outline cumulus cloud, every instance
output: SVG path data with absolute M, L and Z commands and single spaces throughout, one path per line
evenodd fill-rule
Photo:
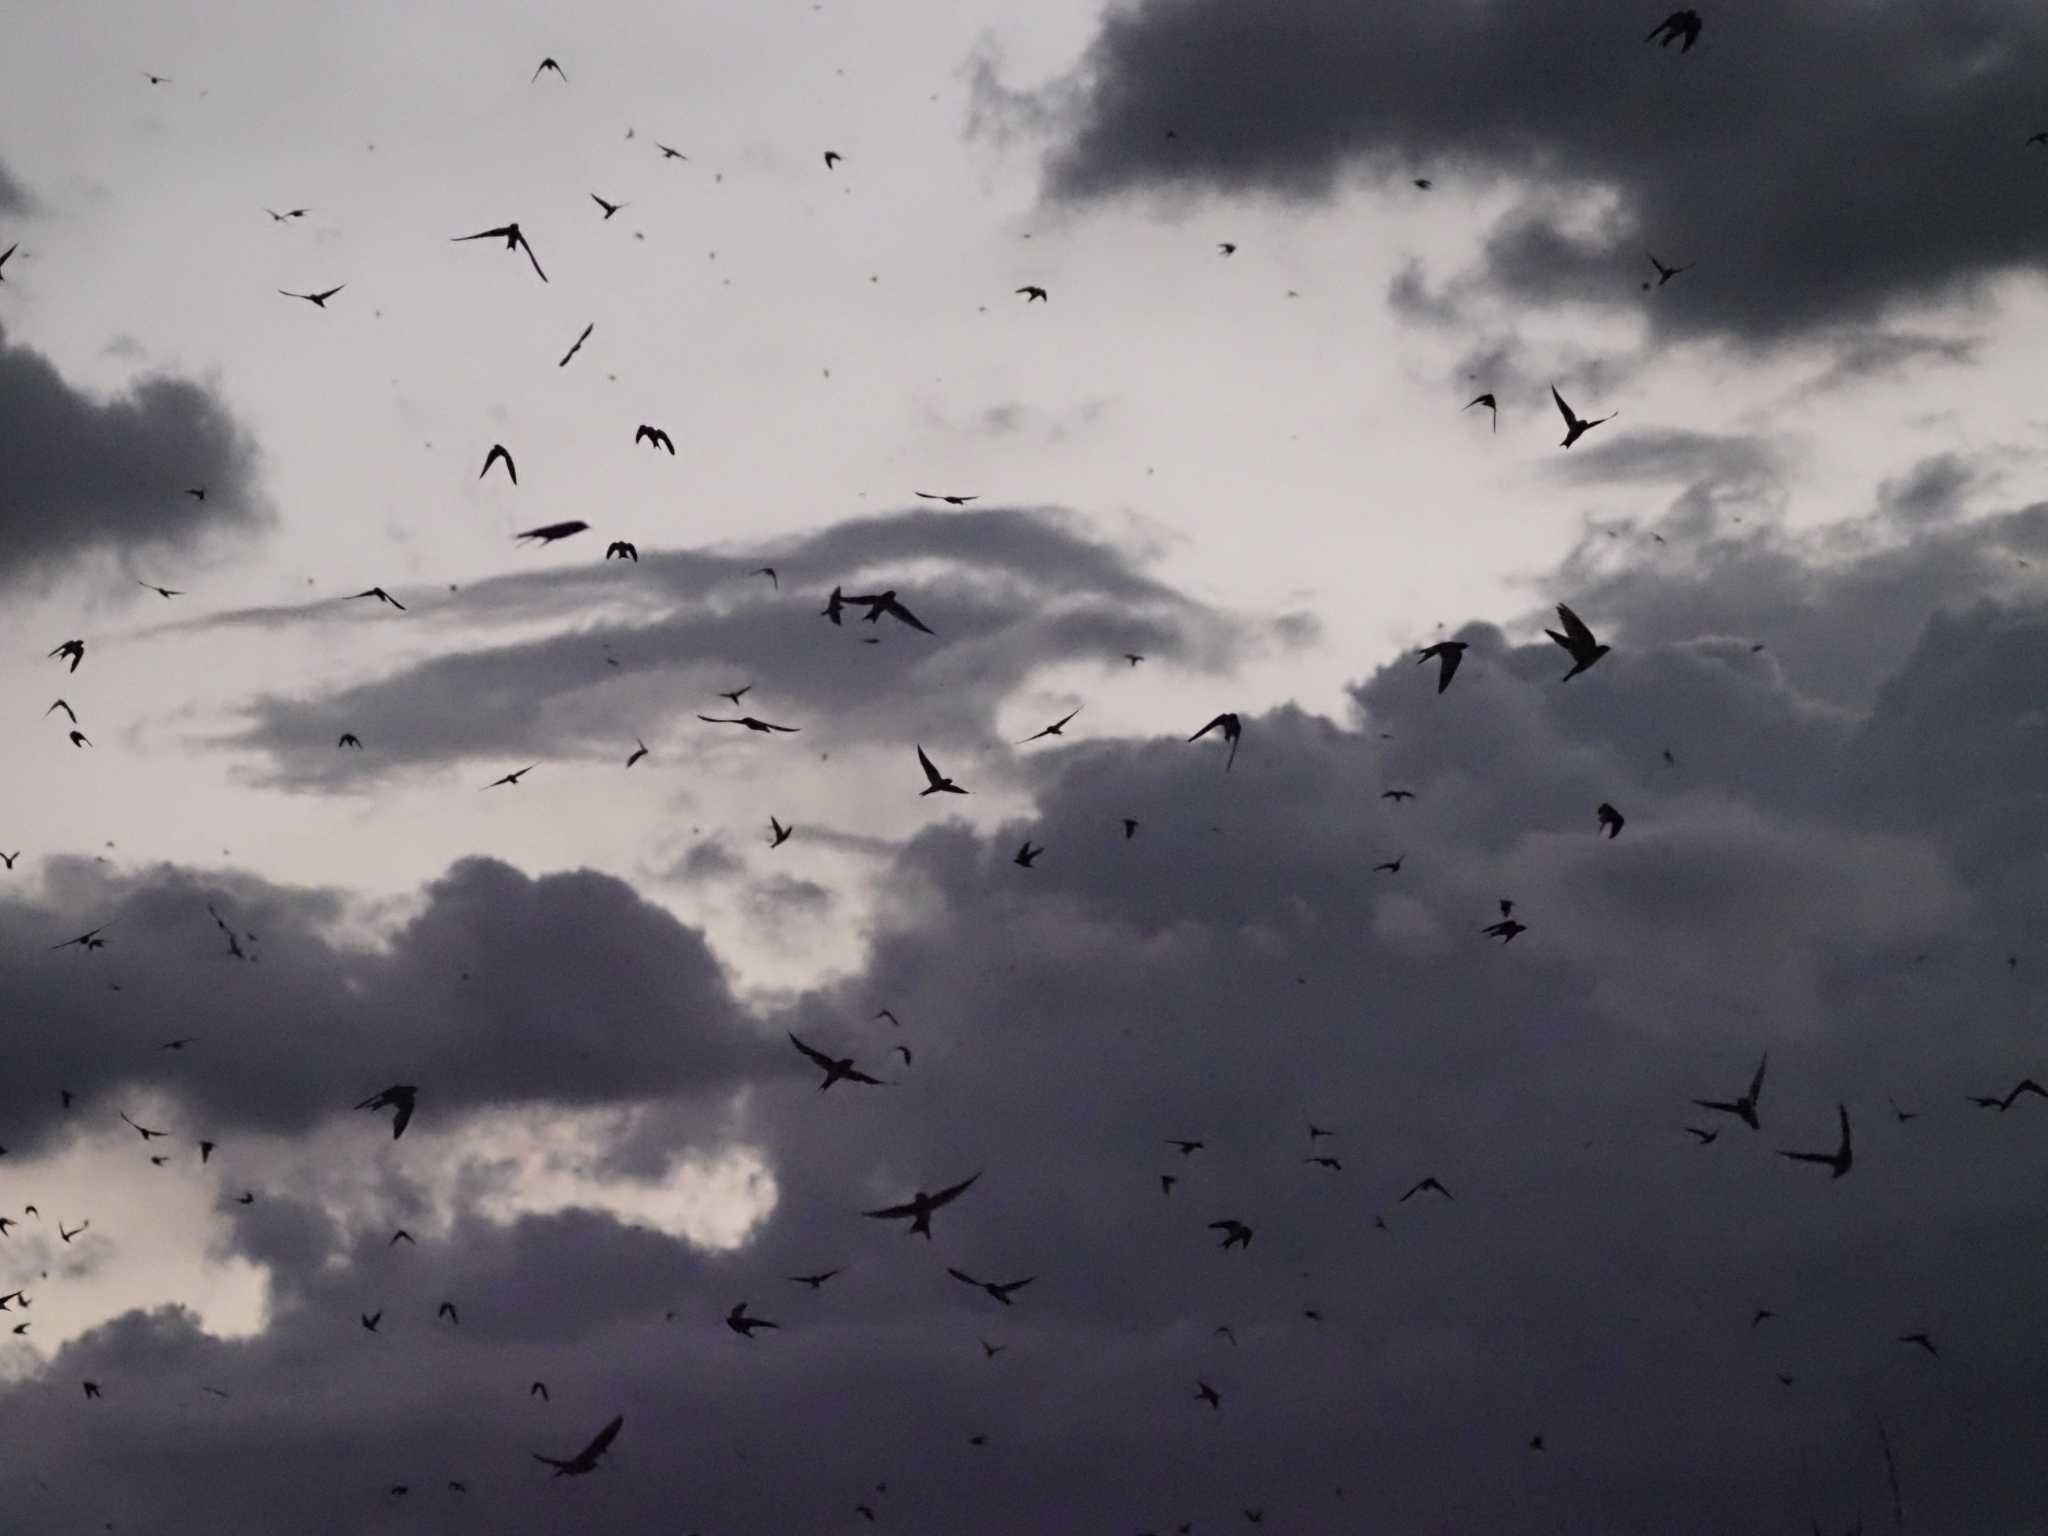
M 0 335 L 0 412 L 11 425 L 0 449 L 0 476 L 8 490 L 0 506 L 0 579 L 17 583 L 86 555 L 188 549 L 206 536 L 248 532 L 269 520 L 257 486 L 255 445 L 211 391 L 196 382 L 165 376 L 145 378 L 122 397 L 98 401 L 67 384 L 47 358 Z M 203 501 L 185 493 L 203 489 Z
M 1030 813 L 985 833 L 937 821 L 893 853 L 857 972 L 794 996 L 734 1006 L 703 940 L 601 877 L 458 865 L 378 947 L 342 947 L 338 898 L 242 885 L 225 894 L 264 947 L 255 966 L 212 954 L 196 877 L 168 871 L 117 889 L 83 866 L 5 926 L 25 936 L 114 915 L 108 952 L 15 955 L 21 1017 L 41 1020 L 0 1112 L 48 1140 L 47 1078 L 143 1079 L 174 1100 L 302 1138 L 385 1060 L 415 1063 L 440 1115 L 499 1103 L 634 1104 L 591 1166 L 645 1177 L 716 1134 L 759 1155 L 776 1200 L 736 1247 L 700 1246 L 589 1208 L 488 1214 L 481 1199 L 398 1250 L 286 1186 L 228 1229 L 227 1250 L 270 1269 L 273 1316 L 252 1338 L 213 1338 L 175 1310 L 114 1318 L 0 1396 L 25 1438 L 0 1478 L 10 1508 L 132 1523 L 173 1508 L 199 1526 L 380 1530 L 428 1505 L 516 1534 L 578 1526 L 830 1530 L 864 1501 L 905 1532 L 1221 1527 L 1260 1507 L 1277 1529 L 1498 1530 L 1699 1528 L 1838 1527 L 1889 1498 L 1872 1418 L 1887 1421 L 1913 1529 L 2018 1530 L 2040 1505 L 2039 1475 L 2014 1436 L 2036 1416 L 2043 1351 L 2011 1326 L 2038 1288 L 2030 1212 L 2048 1165 L 2037 1104 L 1989 1115 L 1963 1101 L 2038 1072 L 2035 920 L 2048 898 L 2040 777 L 2048 604 L 2009 557 L 2048 538 L 2040 508 L 1976 519 L 1903 519 L 1803 535 L 1747 524 L 1548 576 L 1617 648 L 1566 687 L 1555 646 L 1479 622 L 1450 691 L 1402 654 L 1357 682 L 1342 720 L 1285 707 L 1249 712 L 1235 770 L 1179 739 L 1094 738 L 1029 756 Z M 143 980 L 237 1048 L 166 1065 L 142 1059 L 128 997 Z M 858 1212 L 980 1172 L 925 1243 Z M 626 1429 L 597 1477 L 552 1482 L 527 1453 L 571 1451 L 615 1412 Z M 889 1086 L 816 1089 L 782 1031 L 877 1068 Z M 1710 1147 L 1685 1137 L 1771 1052 L 1760 1134 L 1723 1115 Z M 1856 1120 L 1857 1167 L 1841 1182 L 1774 1154 L 1832 1142 L 1837 1102 Z M 438 1146 L 378 1143 L 388 1200 L 416 1200 Z M 991 1278 L 1038 1277 L 1008 1310 L 946 1276 L 948 1264 Z M 739 1300 L 783 1329 L 750 1344 L 719 1326 Z M 1658 472 L 1722 464 L 1724 445 L 1673 442 Z M 1529 930 L 1505 948 L 1480 935 L 1506 897 Z M 1338 1171 L 1309 1164 L 1308 1120 L 1331 1129 Z M 1250 1250 L 1221 1253 L 1209 1221 L 1250 1222 Z M 1937 1361 L 1892 1342 L 1924 1328 L 1941 1343 Z M 1024 834 L 1048 849 L 1028 872 L 1008 860 Z M 1602 800 L 1629 818 L 1617 841 L 1595 829 Z M 1432 1174 L 1456 1199 L 1399 1198 Z M 786 1277 L 840 1266 L 815 1294 Z
M 1518 303 L 1570 301 L 1639 308 L 1662 331 L 1766 342 L 1868 321 L 1897 304 L 1965 296 L 2003 272 L 2039 272 L 2048 212 L 2026 192 L 2037 169 L 2021 142 L 2038 124 L 2014 113 L 2048 60 L 2048 28 L 2035 8 L 2009 0 L 1930 9 L 1734 4 L 1708 10 L 1701 44 L 1686 55 L 1646 46 L 1644 8 L 1611 0 L 1560 15 L 1540 7 L 1403 0 L 1375 8 L 1368 24 L 1343 0 L 1299 0 L 1249 13 L 1225 0 L 1142 0 L 1111 9 L 1073 73 L 1024 103 L 988 84 L 982 114 L 1028 128 L 1055 123 L 1046 180 L 1054 197 L 1081 202 L 1141 191 L 1251 193 L 1324 200 L 1350 179 L 1395 180 L 1417 175 L 1510 198 L 1456 288 L 1493 290 Z M 1648 293 L 1645 249 L 1700 269 Z

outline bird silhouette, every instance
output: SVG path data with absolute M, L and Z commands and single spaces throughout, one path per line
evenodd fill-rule
M 829 170 L 842 161 L 843 157 L 835 151 L 827 150 L 822 153 L 825 167 Z
M 1196 1400 L 1204 1402 L 1214 1410 L 1220 1410 L 1221 1398 L 1217 1390 L 1205 1381 L 1198 1379 L 1197 1385 Z
M 181 589 L 170 589 L 137 579 L 137 584 L 147 589 L 158 593 L 161 597 L 168 599 L 180 595 L 185 595 Z
M 0 253 L 0 281 L 4 281 L 4 268 L 8 260 L 13 257 L 18 249 L 18 242 L 10 244 L 6 251 Z
M 579 336 L 558 363 L 558 367 L 564 367 L 581 349 L 584 344 L 594 331 L 594 322 L 587 324 Z
M 687 162 L 689 157 L 671 147 L 656 141 L 656 146 L 664 159 L 673 159 Z
M 770 822 L 771 828 L 771 849 L 779 847 L 789 839 L 793 832 L 793 827 L 783 825 L 771 814 Z
M 1393 788 L 1381 792 L 1379 798 L 1392 801 L 1398 804 L 1415 798 L 1415 792 L 1400 788 Z
M 822 1093 L 839 1081 L 849 1081 L 862 1084 L 880 1086 L 882 1081 L 856 1069 L 851 1056 L 836 1059 L 810 1046 L 790 1032 L 788 1038 L 797 1050 L 826 1073 L 818 1089 Z
M 539 74 L 552 69 L 562 81 L 566 84 L 566 76 L 556 60 L 551 57 L 546 57 L 540 62 L 531 78 L 530 83 L 537 81 Z
M 543 281 L 547 281 L 546 274 L 541 268 L 536 256 L 517 223 L 510 224 L 461 237 L 453 237 L 451 243 L 462 243 L 468 241 L 496 238 L 503 238 L 507 250 L 524 250 L 533 268 Z
M 362 744 L 358 736 L 352 732 L 343 732 L 337 740 L 337 749 L 348 748 L 361 750 Z
M 696 718 L 706 723 L 731 724 L 741 726 L 755 733 L 797 733 L 802 729 L 763 721 L 751 716 L 731 717 L 711 717 L 698 714 Z
M 1026 869 L 1033 868 L 1036 859 L 1044 852 L 1043 844 L 1035 848 L 1027 837 L 1014 856 L 1013 862 Z
M 911 1222 L 906 1235 L 922 1234 L 931 1239 L 930 1219 L 934 1212 L 955 1200 L 976 1182 L 982 1174 L 978 1172 L 965 1180 L 934 1193 L 916 1192 L 907 1200 L 894 1205 L 863 1212 L 863 1216 L 876 1219 L 892 1219 L 909 1218 Z
M 1694 1137 L 1700 1145 L 1710 1145 L 1718 1138 L 1719 1132 L 1718 1128 L 1701 1128 L 1688 1125 L 1683 1127 L 1686 1133 Z
M 443 1301 L 438 1305 L 436 1315 L 437 1319 L 445 1316 L 455 1327 L 460 1325 L 458 1309 L 452 1301 Z
M 642 423 L 637 428 L 633 439 L 636 444 L 644 441 L 656 449 L 666 449 L 670 456 L 675 456 L 675 449 L 671 437 L 665 430 Z
M 518 482 L 516 465 L 508 450 L 501 444 L 494 444 L 488 452 L 478 479 L 486 477 L 493 462 L 502 461 L 509 479 L 516 486 Z
M 636 750 L 628 758 L 625 763 L 625 767 L 630 768 L 649 753 L 642 741 L 636 738 Z
M 1441 664 L 1436 691 L 1440 694 L 1446 691 L 1462 662 L 1469 643 L 1458 641 L 1441 641 L 1419 650 L 1417 666 L 1435 658 Z
M 71 744 L 76 748 L 88 747 L 92 745 L 87 737 L 79 730 L 74 728 L 68 733 Z
M 1006 1307 L 1013 1305 L 1011 1298 L 1013 1293 L 1031 1284 L 1038 1277 L 1030 1276 L 1015 1281 L 999 1283 L 980 1280 L 959 1269 L 948 1266 L 947 1273 L 957 1280 L 981 1290 Z
M 792 1282 L 804 1285 L 815 1291 L 842 1272 L 844 1267 L 840 1266 L 827 1271 L 811 1274 L 786 1277 Z
M 1658 41 L 1661 48 L 1682 38 L 1681 53 L 1689 51 L 1699 38 L 1703 23 L 1699 13 L 1690 9 L 1682 9 L 1673 12 L 1647 35 L 1644 42 Z
M 1220 728 L 1230 749 L 1226 762 L 1226 773 L 1233 767 L 1242 732 L 1240 717 L 1234 712 L 1225 712 L 1218 715 L 1187 739 L 1190 743 L 1200 739 L 1211 731 Z
M 1207 1143 L 1198 1139 L 1188 1139 L 1168 1138 L 1164 1143 L 1176 1148 L 1184 1158 L 1192 1156 L 1196 1151 L 1205 1149 Z
M 1938 1357 L 1938 1350 L 1930 1335 L 1925 1332 L 1914 1332 L 1899 1336 L 1896 1340 L 1897 1343 L 1914 1345 L 1922 1349 L 1931 1356 Z
M 1398 874 L 1401 870 L 1405 858 L 1405 854 L 1391 860 L 1382 862 L 1373 866 L 1373 873 L 1385 872 Z
M 48 654 L 48 658 L 69 657 L 69 671 L 75 673 L 83 659 L 86 643 L 80 639 L 71 639 L 63 642 Z
M 1025 296 L 1027 300 L 1027 304 L 1031 302 L 1046 302 L 1048 298 L 1047 290 L 1042 287 L 1034 285 L 1025 285 L 1015 290 L 1015 293 Z
M 1248 1248 L 1253 1236 L 1253 1229 L 1243 1222 L 1234 1218 L 1225 1218 L 1208 1223 L 1209 1229 L 1225 1233 L 1221 1246 L 1225 1251 L 1232 1247 Z
M 1515 937 L 1526 930 L 1528 926 L 1512 918 L 1505 918 L 1481 929 L 1481 933 L 1500 938 L 1504 945 L 1512 942 Z
M 636 545 L 630 541 L 614 540 L 607 547 L 605 558 L 608 561 L 616 557 L 638 563 L 639 559 Z
M 1018 744 L 1027 744 L 1046 737 L 1062 735 L 1064 726 L 1078 714 L 1083 706 L 1078 706 L 1055 722 L 1019 742 Z
M 276 223 L 282 223 L 303 218 L 311 209 L 301 207 L 289 210 L 281 213 L 266 207 L 262 210 Z
M 869 606 L 869 612 L 863 616 L 863 622 L 876 623 L 884 613 L 925 634 L 935 633 L 898 600 L 895 591 L 891 589 L 876 594 L 868 595 L 846 595 L 842 601 L 851 604 L 863 604 Z
M 397 1084 L 380 1091 L 356 1105 L 356 1109 L 380 1110 L 389 1107 L 395 1110 L 392 1133 L 394 1140 L 401 1136 L 413 1117 L 416 1105 L 417 1087 L 413 1085 Z
M 64 698 L 58 698 L 45 710 L 45 716 L 59 709 L 64 711 L 73 725 L 78 724 L 76 713 Z
M 916 491 L 915 495 L 919 498 L 933 500 L 958 507 L 962 507 L 981 498 L 977 495 L 957 495 Z
M 515 536 L 515 542 L 534 540 L 546 545 L 588 530 L 590 525 L 582 520 L 567 520 L 529 529 Z
M 284 290 L 277 290 L 281 295 L 304 300 L 319 308 L 324 309 L 328 300 L 345 288 L 346 283 L 320 292 L 301 293 Z
M 110 924 L 104 924 L 79 936 L 48 947 L 53 951 L 68 947 L 77 946 L 89 952 L 106 946 L 109 942 L 99 937 Z
M 588 1444 L 571 1458 L 563 1459 L 552 1458 L 540 1453 L 532 1453 L 536 1459 L 555 1468 L 557 1476 L 574 1476 L 587 1474 L 595 1470 L 599 1460 L 619 1433 L 623 1423 L 623 1415 L 618 1415 L 602 1428 Z
M 1599 827 L 1605 831 L 1608 841 L 1617 837 L 1625 824 L 1625 819 L 1615 807 L 1603 801 L 1596 809 L 1596 817 Z
M 1614 418 L 1612 413 L 1605 417 L 1589 420 L 1578 417 L 1552 384 L 1551 393 L 1567 425 L 1567 435 L 1560 446 L 1568 449 L 1586 433 L 1595 427 Z
M 917 756 L 927 780 L 927 787 L 920 792 L 919 798 L 938 792 L 965 794 L 970 793 L 949 778 L 941 773 L 919 745 L 917 749 Z
M 1565 632 L 1546 629 L 1545 633 L 1570 656 L 1574 664 L 1561 680 L 1565 682 L 1594 665 L 1611 650 L 1610 646 L 1598 642 L 1588 626 L 1564 603 L 1555 605 Z
M 373 1313 L 359 1314 L 360 1326 L 371 1333 L 377 1333 L 382 1314 L 382 1308 Z
M 526 767 L 515 771 L 511 771 L 483 787 L 487 789 L 491 787 L 509 786 L 518 787 L 524 775 L 532 771 L 538 764 L 531 764 Z
M 746 1312 L 746 1304 L 742 1302 L 734 1305 L 725 1318 L 726 1327 L 745 1338 L 751 1339 L 754 1332 L 760 1329 L 779 1329 L 780 1325 L 768 1320 L 749 1316 Z
M 1734 1101 L 1710 1101 L 1697 1099 L 1691 1100 L 1696 1106 L 1737 1116 L 1753 1130 L 1760 1130 L 1758 1106 L 1768 1064 L 1767 1050 L 1760 1059 L 1746 1092 Z
M 1831 1168 L 1833 1178 L 1838 1179 L 1846 1175 L 1853 1165 L 1853 1157 L 1850 1120 L 1845 1107 L 1838 1104 L 1840 1131 L 1840 1141 L 1834 1153 L 1805 1152 L 1781 1150 L 1779 1155 L 1788 1159 L 1825 1165 Z
M 1646 253 L 1648 259 L 1657 273 L 1657 287 L 1661 288 L 1673 278 L 1692 269 L 1697 263 L 1689 263 L 1682 266 L 1668 266 L 1662 262 L 1653 254 Z
M 1405 1203 L 1415 1195 L 1427 1192 L 1438 1194 L 1447 1201 L 1452 1201 L 1453 1197 L 1446 1187 L 1434 1176 L 1425 1176 L 1409 1188 L 1396 1203 Z
M 15 861 L 20 855 L 20 849 L 12 853 L 0 852 L 0 864 L 4 864 L 5 869 L 12 871 L 15 865 Z
M 775 568 L 770 565 L 751 569 L 747 574 L 758 574 L 767 576 L 771 582 L 771 586 L 779 592 L 779 577 Z
M 142 1126 L 126 1115 L 125 1111 L 119 1111 L 118 1117 L 136 1131 L 146 1144 L 150 1140 L 166 1136 L 168 1133 Z
M 1468 410 L 1482 405 L 1489 410 L 1491 422 L 1490 430 L 1497 433 L 1498 405 L 1496 395 L 1490 391 L 1475 396 L 1462 410 Z
M 393 598 L 383 587 L 379 586 L 350 595 L 349 600 L 364 598 L 374 598 L 401 611 L 405 611 L 405 605 Z

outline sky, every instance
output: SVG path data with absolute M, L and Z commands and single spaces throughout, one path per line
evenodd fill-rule
M 1 1373 L 4 1507 L 46 1532 L 1077 1531 L 2048 1531 L 2035 1196 L 2048 1172 L 2039 915 L 2048 908 L 2048 444 L 2033 402 L 2048 260 L 2048 19 L 2022 4 L 1710 6 L 1694 46 L 1657 42 L 1658 5 L 1132 3 L 670 6 L 115 4 L 11 17 L 0 85 L 0 651 L 0 945 L 14 1034 L 0 1099 Z M 866 1213 L 974 1178 L 921 1237 Z M 1612 650 L 1566 684 L 1559 602 Z M 910 624 L 823 612 L 832 591 L 896 594 Z M 535 1454 L 567 1460 L 622 1415 L 592 1475 L 555 1478 Z M 1597 426 L 1567 450 L 1552 387 Z M 517 220 L 533 252 L 458 240 Z M 919 748 L 970 793 L 924 795 Z M 796 1042 L 881 1081 L 832 1083 Z M 1833 1151 L 1849 1123 L 1847 1173 L 1778 1154 Z M 412 1084 L 413 1118 L 356 1105 Z M 1448 686 L 1422 646 L 1463 643 Z M 1727 1105 L 1764 1069 L 1752 1127 Z

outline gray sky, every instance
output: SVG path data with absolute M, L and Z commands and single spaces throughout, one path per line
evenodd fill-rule
M 2047 1073 L 2035 928 L 2048 903 L 2048 504 L 2032 382 L 2045 328 L 2036 102 L 2048 28 L 2029 7 L 1712 6 L 1690 53 L 1643 43 L 1662 8 L 1289 4 L 1257 13 L 1204 0 L 1122 6 L 677 9 L 615 0 L 564 22 L 487 6 L 124 6 L 13 18 L 1 73 L 0 476 L 0 693 L 18 724 L 0 758 L 0 931 L 16 1045 L 0 1084 L 0 1282 L 32 1302 L 0 1356 L 1 1500 L 40 1530 L 842 1530 L 1092 1530 L 1490 1530 L 2042 1530 L 2036 1204 L 2048 1101 L 1971 1105 Z M 980 1173 L 926 1243 L 859 1212 Z M 933 632 L 819 616 L 832 587 L 894 590 Z M 1540 631 L 1563 600 L 1615 650 L 1582 678 Z M 569 1456 L 616 1413 L 627 1422 L 597 1476 L 553 1481 L 529 1453 Z M 888 1081 L 820 1092 L 790 1033 Z M 420 1085 L 407 1135 L 349 1106 L 393 1082 Z M 1693 1101 L 1735 1097 L 1769 1051 L 1759 1131 Z M 1848 1178 L 1775 1155 L 1833 1147 L 1839 1104 L 1855 1128 Z M 1565 454 L 1550 384 L 1607 424 Z M 1455 635 L 1470 647 L 1445 693 L 1413 649 Z M 517 219 L 549 280 L 499 243 L 453 239 Z M 1245 722 L 1239 755 L 1186 736 L 1223 709 Z M 973 793 L 920 798 L 919 745 Z M 737 1301 L 782 1327 L 745 1342 L 718 1324 Z M 574 517 L 592 531 L 543 549 L 512 535 Z M 1032 1283 L 1003 1307 L 945 1272 Z M 769 736 L 697 720 L 738 712 L 802 729 Z M 105 950 L 50 947 L 106 923 Z

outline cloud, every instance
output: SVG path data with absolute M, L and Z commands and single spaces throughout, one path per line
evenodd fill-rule
M 213 1338 L 176 1309 L 118 1316 L 0 1393 L 22 1436 L 0 1492 L 30 1522 L 141 1522 L 169 1508 L 196 1527 L 382 1529 L 427 1507 L 519 1536 L 563 1527 L 831 1530 L 863 1502 L 911 1533 L 1226 1526 L 1251 1506 L 1285 1529 L 1346 1530 L 1369 1497 L 1376 1529 L 1551 1531 L 1574 1509 L 1613 1529 L 1745 1529 L 1845 1522 L 1888 1496 L 1872 1418 L 1890 1426 L 1915 1529 L 2019 1530 L 2039 1505 L 2032 1461 L 1985 1426 L 2026 1423 L 2043 1359 L 2013 1324 L 2038 1289 L 2031 1210 L 2048 1168 L 2037 1104 L 1990 1115 L 1963 1102 L 2038 1071 L 2036 917 L 2048 900 L 2048 821 L 2040 813 L 2048 602 L 2010 557 L 2048 542 L 2048 508 L 1967 519 L 1858 519 L 1829 530 L 1727 525 L 1548 573 L 1616 649 L 1568 687 L 1550 641 L 1478 622 L 1452 688 L 1401 653 L 1356 682 L 1345 718 L 1250 708 L 1235 770 L 1176 736 L 1078 739 L 1022 760 L 1030 810 L 987 832 L 940 820 L 891 853 L 860 966 L 805 992 L 735 1007 L 705 942 L 608 878 L 462 863 L 367 943 L 341 944 L 353 909 L 339 896 L 58 864 L 48 895 L 5 912 L 21 1048 L 0 1094 L 25 1179 L 48 1142 L 50 1081 L 134 1082 L 299 1148 L 222 1247 L 268 1269 L 271 1316 L 251 1338 Z M 744 1149 L 775 1199 L 735 1246 L 697 1244 L 576 1202 L 518 1211 L 479 1126 L 525 1104 L 589 1112 L 578 1139 L 529 1151 L 592 1189 Z M 469 1158 L 453 1209 L 399 1249 L 322 1190 L 351 1179 L 393 1209 L 424 1209 L 448 1162 Z M 420 1063 L 421 1129 L 395 1144 L 344 1112 L 388 1062 Z M 859 1212 L 979 1172 L 925 1243 Z M 572 1450 L 616 1412 L 626 1428 L 595 1478 L 553 1481 L 528 1453 Z M 1742 460 L 1724 441 L 1675 440 L 1617 471 L 1656 479 Z M 1857 1168 L 1840 1182 L 1775 1154 L 1832 1142 L 1837 1102 L 1855 1117 Z M 785 1029 L 890 1079 L 820 1093 Z M 1692 1102 L 1737 1091 L 1769 1050 L 1760 1133 Z M 263 938 L 256 965 L 227 961 L 202 910 L 206 895 Z M 162 1059 L 134 1046 L 188 1016 L 223 1048 Z M 32 946 L 111 914 L 116 945 L 90 957 Z M 945 1268 L 1035 1281 L 1008 1310 L 946 1276 Z M 719 1324 L 740 1299 L 782 1330 L 745 1343 Z M 1479 933 L 1507 897 L 1529 930 L 1505 948 Z M 1307 1120 L 1332 1129 L 1339 1171 L 1308 1164 Z M 1251 1249 L 1224 1254 L 1207 1222 L 1249 1221 Z M 1938 1362 L 1892 1342 L 1925 1327 L 1941 1342 Z M 1029 872 L 1008 858 L 1025 833 L 1048 850 Z M 1602 800 L 1629 818 L 1617 841 L 1596 831 Z M 1426 1173 L 1456 1199 L 1400 1199 Z M 666 1448 L 696 1452 L 680 1489 Z M 816 1294 L 787 1277 L 837 1267 Z
M 0 163 L 0 213 L 23 214 L 31 212 L 31 200 L 25 188 L 10 172 L 4 163 Z
M 6 548 L 0 555 L 0 578 L 17 583 L 89 555 L 189 550 L 204 538 L 253 531 L 270 520 L 256 483 L 256 448 L 212 392 L 195 382 L 164 376 L 146 378 L 121 397 L 100 402 L 71 388 L 45 358 L 0 336 L 0 411 L 11 424 L 0 467 L 10 490 L 0 520 Z M 204 501 L 185 494 L 187 489 L 204 489 Z
M 2048 61 L 2048 27 L 2032 7 L 2005 0 L 1932 10 L 1821 5 L 1790 10 L 1737 4 L 1709 11 L 1700 45 L 1687 55 L 1645 45 L 1642 7 L 1608 2 L 1560 18 L 1538 7 L 1401 0 L 1375 9 L 1367 26 L 1344 0 L 1301 0 L 1248 15 L 1228 0 L 1145 0 L 1110 10 L 1073 73 L 1003 120 L 1023 128 L 1057 122 L 1045 176 L 1053 197 L 1079 203 L 1137 192 L 1248 194 L 1324 201 L 1353 179 L 1391 182 L 1426 173 L 1444 194 L 1464 187 L 1509 199 L 1459 286 L 1494 291 L 1516 304 L 1578 302 L 1639 309 L 1661 332 L 1769 342 L 1867 322 L 1898 305 L 1967 299 L 1999 274 L 2040 271 L 2048 214 L 2026 191 L 2039 167 L 2021 141 L 2037 124 L 2013 114 Z M 1648 292 L 1646 251 L 1699 269 Z
M 261 697 L 250 704 L 251 724 L 228 744 L 264 754 L 264 777 L 298 787 L 354 784 L 480 755 L 604 752 L 674 721 L 706 740 L 692 703 L 746 678 L 774 679 L 774 708 L 759 694 L 744 703 L 777 721 L 844 744 L 871 741 L 993 742 L 993 711 L 1032 672 L 1064 662 L 1113 662 L 1127 649 L 1217 671 L 1258 643 L 1300 645 L 1310 634 L 1301 615 L 1250 635 L 1223 615 L 1142 574 L 1140 556 L 1085 535 L 1069 521 L 1046 512 L 997 509 L 964 513 L 905 512 L 831 526 L 771 555 L 782 587 L 743 574 L 762 559 L 648 551 L 632 570 L 602 563 L 476 584 L 440 616 L 508 622 L 574 618 L 574 626 L 536 640 L 446 651 L 394 674 L 310 698 Z M 826 590 L 894 586 L 935 635 L 920 635 L 891 620 L 870 626 L 854 608 L 836 628 L 818 616 Z M 332 602 L 307 608 L 250 610 L 219 622 L 266 625 L 361 617 L 361 607 Z M 436 623 L 435 606 L 425 604 L 395 622 Z M 363 738 L 362 753 L 334 750 L 344 730 Z M 683 671 L 697 679 L 688 695 L 673 686 Z

